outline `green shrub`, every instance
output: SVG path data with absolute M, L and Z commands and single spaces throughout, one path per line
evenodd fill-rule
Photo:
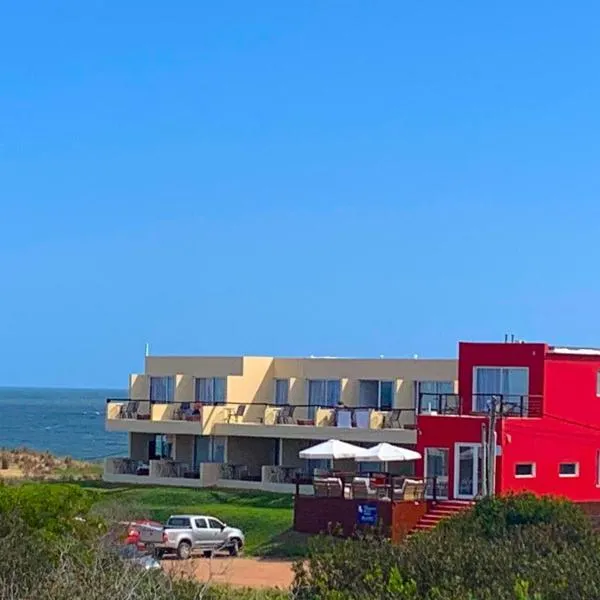
M 89 513 L 96 499 L 95 493 L 73 485 L 45 483 L 27 483 L 20 485 L 0 485 L 0 515 L 15 515 L 25 524 L 42 535 L 53 537 L 68 535 L 73 536 L 79 539 L 94 537 L 104 532 L 102 521 L 93 517 Z
M 375 599 L 392 597 L 404 600 L 575 600 L 600 598 L 600 542 L 582 511 L 566 501 L 529 495 L 515 495 L 481 501 L 472 511 L 450 519 L 430 532 L 414 535 L 405 545 L 395 546 L 376 535 L 369 534 L 356 541 L 348 540 L 341 542 L 321 537 L 311 544 L 307 563 L 296 565 L 295 587 L 303 600 L 322 598 L 333 600 Z M 394 596 L 389 595 L 392 584 L 394 588 Z

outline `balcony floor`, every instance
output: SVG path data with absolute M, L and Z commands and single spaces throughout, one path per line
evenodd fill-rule
M 269 438 L 318 440 L 331 439 L 337 439 L 349 442 L 368 442 L 376 443 L 387 442 L 399 444 L 415 445 L 417 441 L 417 432 L 413 429 L 382 429 L 348 428 L 290 424 L 269 425 L 248 423 L 216 423 L 211 434 L 220 436 L 265 437 Z

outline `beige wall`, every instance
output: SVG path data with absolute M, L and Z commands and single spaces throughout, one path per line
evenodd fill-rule
M 227 386 L 227 393 L 228 401 L 238 403 L 267 403 L 272 402 L 273 390 L 273 359 L 264 357 L 243 357 L 243 374 L 239 376 L 232 376 L 228 377 Z
M 296 439 L 285 439 L 282 441 L 281 466 L 294 467 L 301 467 L 305 466 L 305 461 L 299 458 L 299 452 L 310 447 L 315 445 L 320 442 L 310 440 Z
M 290 379 L 289 404 L 302 405 L 307 403 L 306 379 L 341 379 L 341 401 L 348 406 L 357 406 L 359 401 L 359 381 L 363 379 L 395 381 L 394 407 L 399 408 L 412 408 L 414 404 L 414 382 L 428 380 L 457 381 L 457 361 L 442 359 L 347 359 L 246 357 L 146 357 L 146 375 L 132 375 L 130 386 L 130 394 L 132 398 L 144 399 L 148 397 L 148 375 L 176 375 L 175 401 L 193 401 L 194 395 L 194 377 L 227 377 L 227 398 L 229 403 L 273 403 L 274 378 Z M 256 415 L 247 414 L 245 420 L 253 421 Z
M 149 399 L 149 386 L 148 379 L 146 375 L 140 374 L 131 374 L 129 381 L 129 397 L 134 400 L 145 400 Z
M 391 380 L 399 379 L 416 380 L 455 380 L 457 376 L 457 361 L 453 359 L 347 359 L 302 358 L 274 358 L 274 377 L 281 378 L 297 377 L 304 379 L 368 379 Z
M 194 444 L 194 435 L 174 435 L 174 457 L 176 461 L 180 461 L 186 463 L 191 466 L 193 464 Z
M 229 437 L 227 441 L 227 460 L 228 464 L 245 465 L 258 468 L 264 465 L 272 465 L 275 454 L 275 445 L 279 441 L 271 438 Z
M 145 375 L 162 376 L 180 374 L 196 377 L 227 377 L 231 375 L 241 375 L 243 372 L 243 357 L 197 357 L 183 356 L 179 357 L 175 356 L 148 356 L 145 360 Z
M 192 375 L 177 374 L 175 380 L 175 396 L 174 398 L 175 402 L 193 402 L 195 398 L 195 379 Z
M 148 450 L 149 444 L 154 438 L 154 434 L 138 433 L 129 433 L 129 456 L 133 459 L 143 461 L 147 461 L 149 458 Z

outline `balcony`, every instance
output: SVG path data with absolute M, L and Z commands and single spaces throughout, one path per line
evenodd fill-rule
M 392 441 L 397 443 L 414 444 L 416 440 L 414 409 L 394 409 L 387 411 L 357 407 L 320 407 L 312 405 L 275 405 L 266 403 L 207 405 L 189 402 L 160 403 L 148 400 L 117 400 L 107 399 L 106 423 L 108 430 L 151 433 L 291 438 L 301 437 L 313 440 L 321 440 L 334 437 L 341 440 L 373 442 Z
M 147 485 L 160 484 L 193 487 L 199 487 L 200 472 L 192 468 L 186 463 L 169 459 L 147 460 L 139 460 L 127 457 L 105 458 L 104 477 L 106 481 L 118 483 L 149 484 Z
M 310 482 L 302 483 L 298 478 L 303 470 L 297 467 L 281 467 L 269 465 L 258 467 L 247 465 L 220 463 L 201 463 L 197 469 L 192 468 L 186 463 L 169 459 L 151 460 L 144 461 L 125 457 L 105 459 L 104 480 L 113 483 L 148 485 L 160 485 L 180 487 L 211 487 L 270 491 L 280 493 L 293 493 L 298 483 L 303 493 L 311 493 L 312 488 Z
M 471 394 L 464 396 L 457 394 L 437 394 L 421 393 L 418 402 L 418 415 L 444 415 L 463 416 L 467 415 L 484 416 L 489 414 L 495 404 L 497 413 L 500 417 L 527 418 L 539 418 L 543 416 L 543 397 L 539 395 L 482 394 Z
M 386 411 L 358 407 L 348 408 L 335 408 L 304 405 L 288 405 L 256 404 L 244 405 L 228 404 L 218 408 L 223 411 L 219 414 L 213 413 L 212 419 L 208 422 L 213 435 L 257 437 L 269 437 L 285 439 L 296 439 L 321 440 L 333 438 L 348 441 L 360 441 L 378 443 L 384 441 L 393 441 L 397 443 L 416 444 L 416 437 L 414 409 L 397 409 Z

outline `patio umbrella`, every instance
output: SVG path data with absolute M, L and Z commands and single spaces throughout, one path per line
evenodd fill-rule
M 388 443 L 381 443 L 364 451 L 355 457 L 355 460 L 361 462 L 384 462 L 382 463 L 405 461 L 414 461 L 422 458 L 421 454 L 415 451 L 408 449 L 392 445 Z
M 356 458 L 364 453 L 366 449 L 338 440 L 332 439 L 301 451 L 298 456 L 303 459 L 343 459 Z

